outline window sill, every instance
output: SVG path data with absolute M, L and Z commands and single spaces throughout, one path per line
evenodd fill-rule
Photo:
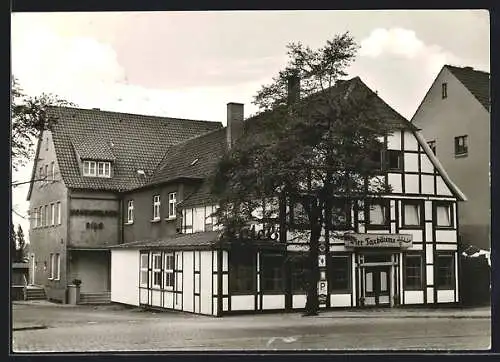
M 398 228 L 401 230 L 416 229 L 423 229 L 424 227 L 424 225 L 405 225 Z
M 350 290 L 342 290 L 338 289 L 340 290 L 330 290 L 329 293 L 335 295 L 346 294 L 350 294 L 353 292 Z
M 123 223 L 125 224 L 123 225 L 132 225 L 135 223 L 132 221 L 130 222 Z
M 386 230 L 390 228 L 390 225 L 366 225 L 365 228 L 367 230 Z
M 159 217 L 158 219 L 153 219 L 149 221 L 152 223 L 157 223 L 161 221 L 161 220 Z
M 454 230 L 456 229 L 452 226 L 437 226 L 436 224 L 435 229 L 438 230 Z
M 177 219 L 176 217 L 169 217 L 164 219 L 166 221 L 173 221 Z
M 468 152 L 464 152 L 466 153 L 455 154 L 455 158 L 463 158 L 468 156 Z

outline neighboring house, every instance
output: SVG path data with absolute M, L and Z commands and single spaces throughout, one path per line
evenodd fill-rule
M 124 193 L 122 211 L 126 217 L 123 228 L 124 243 L 111 247 L 111 300 L 115 302 L 220 316 L 228 312 L 304 309 L 306 296 L 299 278 L 304 266 L 300 254 L 308 249 L 308 239 L 295 240 L 293 231 L 287 231 L 285 243 L 275 233 L 238 247 L 220 238 L 220 232 L 212 213 L 217 208 L 217 200 L 210 194 L 210 177 L 219 160 L 242 132 L 252 132 L 261 115 L 243 121 L 243 104 L 228 103 L 228 128 L 208 132 L 171 147 L 147 183 L 139 188 Z M 376 96 L 373 106 L 383 118 L 397 126 L 394 133 L 385 137 L 387 148 L 383 151 L 392 161 L 384 168 L 386 182 L 392 187 L 392 191 L 371 202 L 371 206 L 359 210 L 355 204 L 345 216 L 355 231 L 348 237 L 323 240 L 319 263 L 321 274 L 319 289 L 321 308 L 337 307 L 384 306 L 420 304 L 455 303 L 459 301 L 457 236 L 458 224 L 456 202 L 466 200 L 465 196 L 453 183 L 417 129 Z M 342 96 L 370 89 L 357 77 L 338 84 L 333 90 Z M 262 230 L 262 225 L 256 225 L 256 231 Z
M 422 133 L 450 176 L 454 181 L 467 196 L 468 201 L 459 203 L 460 236 L 464 245 L 472 245 L 487 250 L 491 249 L 490 230 L 491 225 L 490 162 L 490 74 L 485 72 L 476 70 L 470 67 L 457 67 L 446 65 L 440 71 L 421 103 L 411 121 L 415 125 L 422 129 Z
M 30 226 L 30 262 L 33 273 L 31 283 L 44 287 L 48 299 L 65 302 L 67 297 L 67 286 L 75 279 L 80 279 L 82 299 L 88 293 L 109 294 L 111 288 L 109 247 L 121 243 L 124 224 L 123 216 L 120 212 L 122 205 L 121 192 L 144 185 L 171 146 L 192 137 L 221 127 L 221 123 L 109 112 L 96 109 L 84 109 L 60 107 L 50 107 L 47 115 L 55 121 L 51 130 L 44 131 L 39 138 L 28 197 L 32 222 Z

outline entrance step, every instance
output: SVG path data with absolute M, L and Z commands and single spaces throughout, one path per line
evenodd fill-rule
M 80 293 L 80 300 L 78 304 L 107 304 L 111 303 L 111 293 L 109 292 L 88 292 L 84 293 Z
M 30 286 L 25 289 L 25 300 L 45 300 L 46 296 L 44 288 L 40 287 L 39 287 Z

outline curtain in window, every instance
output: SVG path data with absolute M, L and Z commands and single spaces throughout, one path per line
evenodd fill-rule
M 442 226 L 451 226 L 451 208 L 448 204 L 443 206 L 438 206 L 436 210 L 437 221 L 437 225 Z
M 404 219 L 405 225 L 420 225 L 420 208 L 418 204 L 405 204 L 404 207 Z
M 370 212 L 369 216 L 370 224 L 378 225 L 382 225 L 386 224 L 386 217 L 385 208 L 383 205 L 379 204 L 374 204 L 370 206 Z

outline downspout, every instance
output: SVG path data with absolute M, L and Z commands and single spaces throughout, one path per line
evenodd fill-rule
M 118 226 L 118 244 L 120 244 L 124 243 L 124 209 L 123 194 L 118 193 L 119 201 L 119 205 Z

